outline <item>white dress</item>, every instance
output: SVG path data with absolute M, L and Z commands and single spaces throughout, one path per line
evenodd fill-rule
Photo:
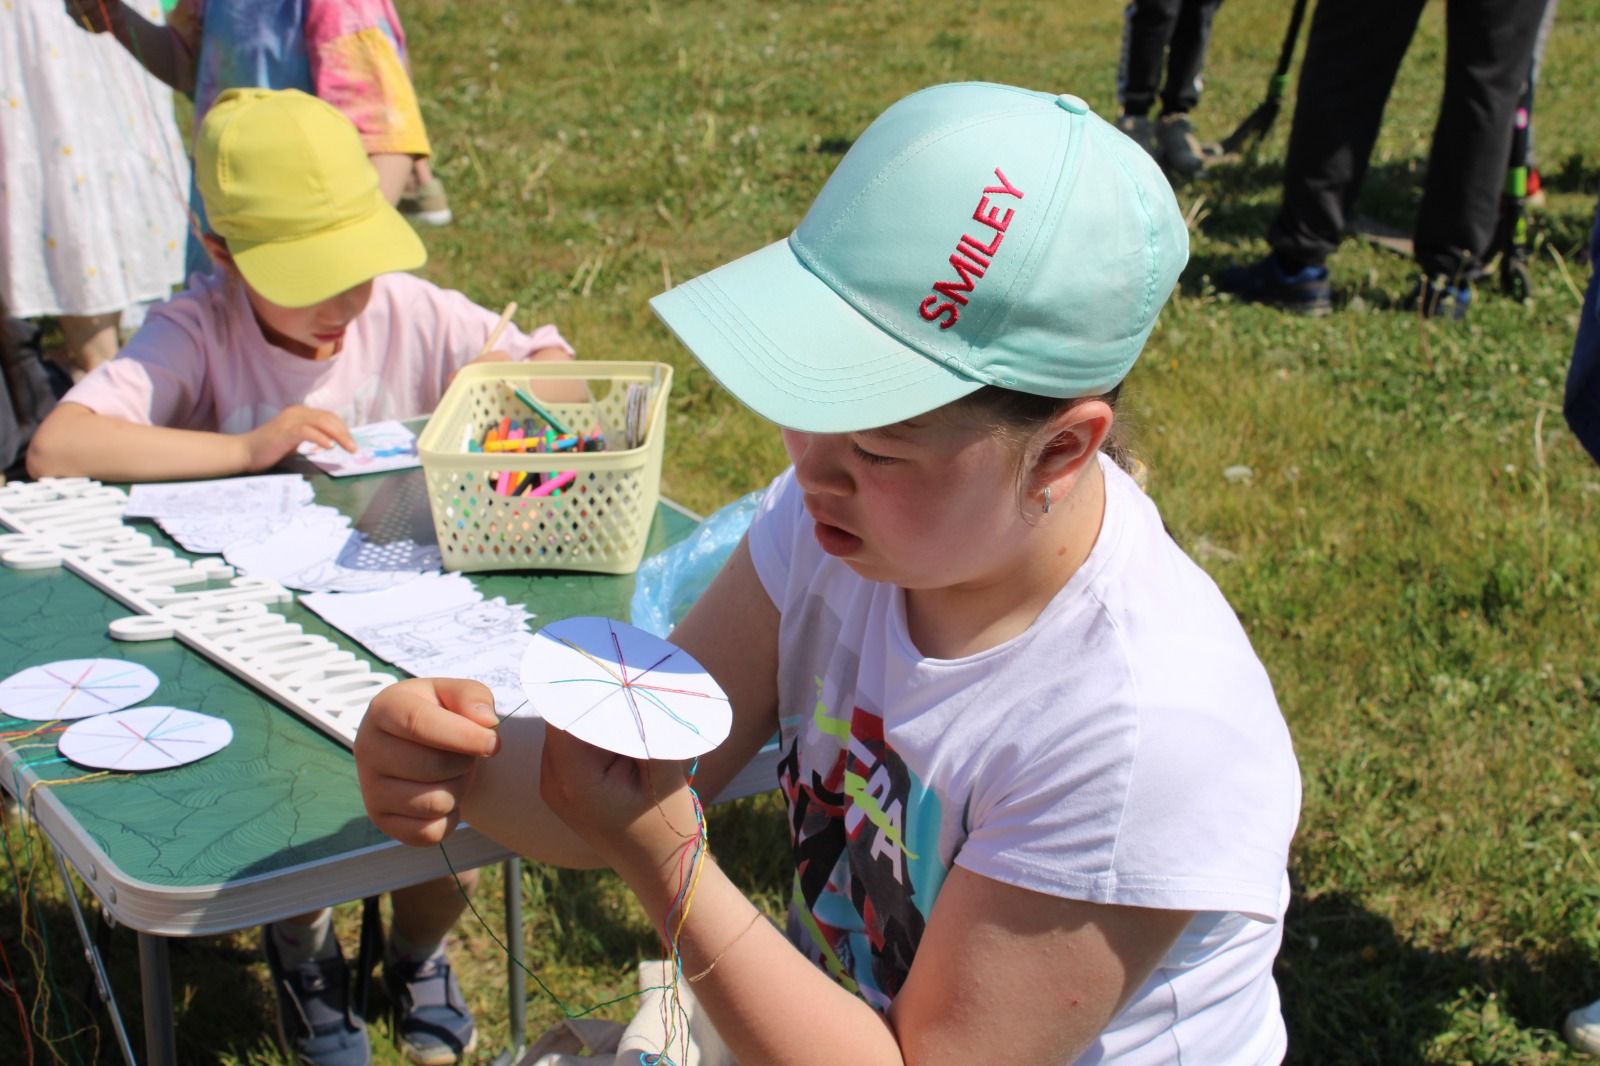
M 119 311 L 138 303 L 165 298 L 182 278 L 189 168 L 173 114 L 172 91 L 151 76 L 109 34 L 93 35 L 71 21 L 60 0 L 0 0 L 0 292 L 12 316 L 89 315 Z M 138 0 L 140 13 L 157 22 L 163 18 L 159 0 Z

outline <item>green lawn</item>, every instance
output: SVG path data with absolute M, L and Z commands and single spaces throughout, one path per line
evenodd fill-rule
M 1305 802 L 1291 868 L 1296 890 L 1279 971 L 1294 1063 L 1554 1063 L 1570 1061 L 1556 1032 L 1565 1011 L 1600 994 L 1600 757 L 1596 523 L 1600 473 L 1566 431 L 1558 406 L 1588 264 L 1579 264 L 1600 171 L 1592 108 L 1600 82 L 1600 1 L 1564 0 L 1540 90 L 1536 135 L 1550 199 L 1535 221 L 1534 301 L 1523 307 L 1483 290 L 1465 324 L 1434 324 L 1392 308 L 1411 281 L 1407 260 L 1351 241 L 1331 262 L 1342 310 L 1325 320 L 1303 320 L 1218 299 L 1206 275 L 1264 250 L 1289 122 L 1287 111 L 1258 159 L 1212 173 L 1178 192 L 1194 220 L 1192 262 L 1125 393 L 1153 492 L 1175 534 L 1225 589 L 1273 678 L 1301 758 Z M 665 359 L 677 365 L 663 490 L 706 510 L 770 478 L 783 463 L 776 433 L 741 409 L 681 352 L 645 306 L 648 296 L 790 230 L 852 137 L 892 99 L 939 80 L 989 79 L 1078 94 L 1111 115 L 1121 16 L 1119 3 L 943 5 L 684 2 L 489 4 L 412 0 L 404 6 L 419 90 L 458 223 L 425 235 L 432 257 L 425 274 L 493 308 L 516 298 L 523 325 L 554 320 L 587 357 Z M 608 875 L 530 872 L 529 953 L 569 1005 L 594 1003 L 627 988 L 635 958 L 655 947 L 646 924 Z M 272 1062 L 270 1002 L 250 934 L 195 942 L 174 955 L 184 1061 Z M 1442 80 L 1443 4 L 1431 4 L 1398 81 L 1358 213 L 1405 229 L 1413 213 Z M 57 1006 L 37 1008 L 64 1062 L 114 1059 L 108 1024 L 89 1008 L 88 984 L 51 865 L 16 829 L 9 838 L 23 875 L 34 869 Z M 1218 17 L 1199 128 L 1220 138 L 1261 98 L 1282 36 L 1287 4 L 1230 0 Z M 711 812 L 710 834 L 723 861 L 774 909 L 785 885 L 781 816 L 770 797 Z M 505 1033 L 503 956 L 469 921 L 458 957 L 489 1046 Z M 41 986 L 20 944 L 15 889 L 0 880 L 0 932 L 29 998 Z M 115 981 L 125 1003 L 137 1004 L 132 936 L 113 934 Z M 0 1002 L 0 1048 L 17 1047 L 16 1017 Z M 535 1033 L 560 1015 L 542 999 L 529 1014 Z M 1221 471 L 1239 463 L 1254 476 L 1236 484 Z M 480 897 L 497 913 L 494 877 Z M 353 911 L 340 915 L 353 948 Z M 378 1060 L 399 1061 L 380 1038 Z

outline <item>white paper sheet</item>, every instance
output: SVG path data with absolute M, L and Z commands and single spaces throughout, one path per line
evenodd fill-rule
M 500 597 L 486 601 L 468 579 L 459 574 L 427 574 L 389 590 L 350 594 L 316 593 L 303 596 L 299 602 L 360 643 L 374 655 L 416 676 L 468 677 L 486 684 L 493 691 L 498 715 L 507 716 L 524 704 L 519 668 L 531 637 L 526 625 L 532 616 L 522 605 L 509 603 Z
M 334 508 L 321 505 L 309 504 L 279 513 L 211 514 L 161 517 L 157 520 L 162 529 L 188 551 L 200 554 L 222 554 L 229 546 L 250 544 L 268 538 L 299 520 L 337 517 L 340 513 Z
M 272 578 L 289 588 L 312 591 L 362 592 L 386 588 L 416 578 L 416 570 L 353 569 L 340 564 L 339 559 L 348 551 L 359 551 L 360 534 L 350 530 L 348 519 L 341 515 L 331 517 L 305 509 L 295 520 L 258 541 L 226 546 L 223 553 L 225 560 L 247 575 Z M 356 539 L 358 546 L 351 548 L 352 538 Z
M 731 726 L 731 706 L 718 685 L 688 653 L 654 635 L 613 619 L 579 616 L 551 623 L 534 636 L 521 665 L 522 684 L 531 710 L 553 726 L 605 750 L 640 759 L 690 759 L 711 750 L 725 739 Z
M 137 704 L 150 696 L 160 684 L 157 676 L 145 666 L 117 659 L 93 658 L 55 661 L 26 668 L 0 682 L 0 712 L 15 718 L 34 721 L 66 720 L 104 714 Z
M 155 483 L 136 485 L 129 490 L 129 502 L 123 516 L 156 518 L 222 514 L 273 514 L 291 511 L 312 501 L 313 495 L 311 484 L 300 474 L 282 474 L 183 482 Z
M 234 735 L 230 724 L 225 720 L 187 710 L 162 706 L 147 706 L 102 715 L 74 724 L 62 732 L 57 745 L 61 755 L 82 766 L 123 772 L 138 772 L 168 769 L 197 761 L 226 747 Z
M 420 465 L 415 434 L 398 421 L 385 421 L 354 428 L 351 432 L 359 451 L 352 453 L 338 447 L 322 449 L 308 445 L 301 448 L 302 454 L 333 477 L 340 477 L 411 468 Z

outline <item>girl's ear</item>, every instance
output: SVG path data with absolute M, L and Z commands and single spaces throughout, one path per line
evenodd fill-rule
M 1092 461 L 1111 430 L 1115 417 L 1112 406 L 1103 399 L 1091 398 L 1071 405 L 1054 416 L 1039 436 L 1043 442 L 1033 460 L 1027 484 L 1028 496 L 1039 497 L 1046 488 L 1053 488 L 1056 500 L 1063 499 L 1087 464 Z

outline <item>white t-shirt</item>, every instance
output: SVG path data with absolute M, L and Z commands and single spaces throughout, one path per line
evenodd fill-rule
M 1288 899 L 1287 854 L 1299 811 L 1299 769 L 1268 679 L 1220 590 L 1166 534 L 1154 505 L 1123 472 L 1102 458 L 1107 483 L 1104 525 L 1089 557 L 1026 632 L 996 647 L 955 661 L 924 658 L 907 635 L 902 589 L 865 580 L 818 546 L 791 469 L 773 483 L 749 532 L 750 549 L 760 579 L 779 610 L 780 786 L 786 795 L 797 874 L 789 918 L 789 936 L 808 956 L 882 1011 L 905 980 L 935 897 L 951 865 L 1025 889 L 1076 900 L 1200 912 L 1152 976 L 1079 1062 L 1139 1066 L 1180 1062 L 1244 1066 L 1280 1062 L 1286 1041 L 1272 969 Z
M 428 414 L 437 406 L 451 373 L 477 356 L 499 317 L 460 294 L 402 272 L 375 277 L 369 304 L 348 326 L 339 352 L 327 361 L 302 358 L 269 343 L 261 332 L 242 285 L 220 273 L 192 276 L 189 287 L 155 310 L 119 355 L 87 376 L 62 398 L 108 416 L 166 427 L 237 433 L 257 428 L 286 408 L 300 403 L 335 413 L 349 426 Z M 518 360 L 548 346 L 572 351 L 553 325 L 543 325 L 528 335 L 509 324 L 496 346 Z

